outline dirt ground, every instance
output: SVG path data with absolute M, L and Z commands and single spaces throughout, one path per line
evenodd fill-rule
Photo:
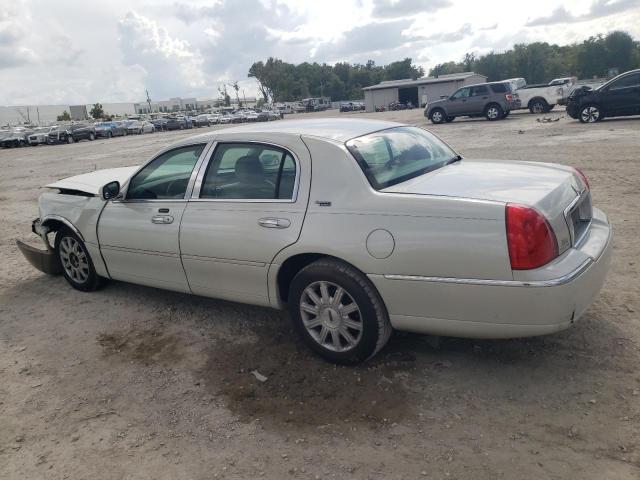
M 560 121 L 541 124 L 529 112 L 514 113 L 506 121 L 462 120 L 429 128 L 467 157 L 558 162 L 583 168 L 591 181 L 594 203 L 608 214 L 616 232 L 612 267 L 603 292 L 581 320 L 570 330 L 546 337 L 500 341 L 478 341 L 395 333 L 387 347 L 370 363 L 354 368 L 335 367 L 312 356 L 294 336 L 285 313 L 115 282 L 96 293 L 84 294 L 70 288 L 62 277 L 48 277 L 33 269 L 21 256 L 14 243 L 16 238 L 36 239 L 29 231 L 43 185 L 57 179 L 99 168 L 139 164 L 163 146 L 203 130 L 137 136 L 64 145 L 0 151 L 0 468 L 1 479 L 382 479 L 640 479 L 640 308 L 639 291 L 640 119 L 616 119 L 585 127 L 556 110 L 546 116 Z M 421 110 L 372 114 L 327 112 L 322 116 L 368 116 L 426 125 Z M 254 369 L 269 378 L 262 384 L 251 373 Z

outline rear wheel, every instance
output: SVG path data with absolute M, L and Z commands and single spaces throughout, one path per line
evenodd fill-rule
M 530 113 L 535 114 L 545 113 L 549 111 L 550 109 L 548 103 L 543 99 L 535 99 L 530 102 L 529 107 Z
M 430 115 L 430 119 L 432 123 L 436 124 L 440 124 L 446 121 L 446 117 L 444 112 L 443 110 L 438 108 L 433 110 Z
M 63 274 L 68 283 L 74 288 L 78 290 L 87 292 L 96 290 L 104 283 L 103 279 L 97 275 L 89 254 L 82 240 L 71 230 L 66 227 L 58 231 L 55 240 L 55 249 L 58 255 L 62 268 Z
M 485 116 L 487 120 L 492 121 L 497 120 L 503 118 L 504 113 L 502 108 L 497 104 L 489 104 L 486 108 L 485 112 Z
M 355 364 L 366 360 L 376 354 L 388 342 L 392 329 L 385 307 L 375 288 L 365 276 L 353 267 L 340 261 L 329 259 L 321 259 L 302 269 L 292 281 L 289 294 L 289 308 L 294 327 L 305 343 L 315 352 L 328 361 L 341 364 Z
M 601 120 L 603 116 L 599 106 L 595 105 L 586 105 L 580 110 L 579 119 L 581 123 L 595 123 Z

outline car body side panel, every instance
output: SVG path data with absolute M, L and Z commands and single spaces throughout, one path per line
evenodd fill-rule
M 279 253 L 272 262 L 278 266 L 291 256 L 304 253 L 319 253 L 343 259 L 367 274 L 394 272 L 399 275 L 434 275 L 452 277 L 461 276 L 470 278 L 513 279 L 507 252 L 504 222 L 504 203 L 454 198 L 442 196 L 390 194 L 377 192 L 371 188 L 360 168 L 343 146 L 305 136 L 304 141 L 309 146 L 314 164 L 313 182 L 307 215 L 299 241 Z M 387 230 L 393 237 L 395 245 L 391 254 L 386 258 L 376 258 L 367 251 L 367 238 L 375 230 Z M 275 298 L 275 290 L 272 271 L 271 296 Z

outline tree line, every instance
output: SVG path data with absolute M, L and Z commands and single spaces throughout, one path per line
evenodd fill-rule
M 592 36 L 582 42 L 564 46 L 542 42 L 526 44 L 516 44 L 513 48 L 501 53 L 493 52 L 483 55 L 468 52 L 460 62 L 452 61 L 436 65 L 428 74 L 433 76 L 471 71 L 487 76 L 489 81 L 523 76 L 529 84 L 546 83 L 555 77 L 574 76 L 581 78 L 606 77 L 611 68 L 617 68 L 620 73 L 630 69 L 640 67 L 640 42 L 636 41 L 626 32 L 615 31 L 605 35 Z M 371 59 L 365 64 L 351 64 L 347 62 L 340 62 L 333 65 L 306 62 L 296 65 L 271 57 L 265 61 L 254 62 L 247 75 L 256 80 L 264 102 L 294 101 L 309 97 L 328 96 L 335 101 L 361 99 L 363 95 L 362 88 L 385 81 L 411 78 L 415 79 L 424 76 L 423 68 L 413 64 L 411 58 L 378 66 Z M 229 98 L 225 88 L 225 98 Z
M 299 100 L 303 98 L 327 96 L 336 101 L 361 99 L 363 95 L 362 88 L 388 80 L 393 80 L 423 77 L 425 72 L 422 67 L 413 65 L 411 58 L 407 58 L 381 66 L 376 65 L 371 59 L 365 65 L 342 62 L 331 65 L 305 62 L 297 65 L 292 64 L 276 58 L 271 57 L 265 62 L 260 61 L 253 63 L 247 75 L 251 78 L 255 78 L 264 100 L 278 102 Z
M 640 42 L 635 41 L 628 33 L 621 31 L 613 31 L 605 36 L 601 35 L 590 37 L 582 42 L 564 46 L 542 42 L 526 44 L 516 44 L 513 48 L 502 53 L 493 52 L 479 56 L 468 52 L 460 62 L 451 61 L 437 65 L 429 71 L 429 75 L 433 76 L 468 71 L 474 71 L 488 77 L 488 82 L 507 78 L 522 77 L 530 84 L 545 83 L 556 77 L 575 76 L 581 79 L 606 77 L 611 69 L 617 69 L 620 73 L 640 66 Z

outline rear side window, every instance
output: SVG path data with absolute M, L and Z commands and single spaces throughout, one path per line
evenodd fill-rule
M 288 151 L 270 145 L 233 143 L 234 144 L 222 144 L 217 147 L 203 180 L 200 196 L 203 199 L 292 200 L 294 195 L 296 175 L 296 162 Z
M 471 96 L 475 96 L 486 95 L 489 93 L 487 86 L 483 85 L 480 85 L 472 87 Z
M 496 84 L 491 84 L 490 87 L 493 92 L 497 94 L 502 93 L 506 93 L 510 90 L 506 83 L 498 83 Z
M 429 132 L 415 127 L 398 127 L 370 134 L 350 140 L 346 143 L 347 148 L 357 161 L 373 188 L 379 190 L 405 181 L 436 169 L 459 157 L 450 147 Z

